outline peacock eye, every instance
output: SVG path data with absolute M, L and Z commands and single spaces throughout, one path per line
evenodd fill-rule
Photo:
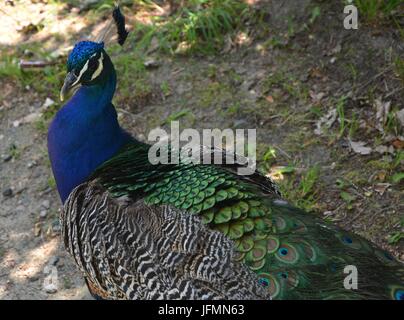
M 89 70 L 95 71 L 98 66 L 98 60 L 94 59 L 90 59 L 89 61 L 89 65 L 88 66 Z

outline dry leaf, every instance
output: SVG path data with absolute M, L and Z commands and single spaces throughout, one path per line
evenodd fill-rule
M 378 180 L 382 182 L 385 181 L 387 174 L 385 171 L 380 171 L 377 175 Z
M 323 127 L 330 128 L 336 120 L 337 118 L 337 111 L 336 109 L 332 109 L 324 116 L 318 120 L 316 124 L 316 128 L 313 132 L 317 135 L 321 135 L 323 133 L 322 128 Z
M 266 99 L 269 103 L 273 104 L 271 103 L 274 103 L 274 99 L 272 95 L 270 95 L 266 97 Z
M 316 103 L 320 102 L 325 95 L 324 91 L 317 94 L 314 92 L 310 90 L 309 94 L 312 99 L 314 103 Z
M 399 140 L 401 139 L 397 139 L 393 141 L 392 144 L 394 147 L 394 148 L 398 149 L 402 150 L 400 149 L 404 149 L 404 141 Z
M 379 183 L 375 185 L 374 190 L 380 194 L 381 195 L 383 195 L 386 191 L 391 185 L 392 184 L 386 183 Z
M 359 142 L 354 142 L 350 140 L 349 139 L 349 143 L 351 147 L 354 152 L 363 155 L 368 155 L 372 152 L 372 148 L 368 147 L 365 147 L 366 142 L 358 141 Z
M 388 114 L 390 110 L 391 102 L 392 101 L 386 102 L 382 102 L 382 100 L 380 99 L 376 99 L 375 103 L 376 111 L 376 127 L 380 132 L 384 133 L 384 126 L 387 121 Z
M 394 148 L 391 146 L 388 147 L 384 145 L 380 145 L 375 148 L 374 149 L 375 152 L 377 152 L 381 154 L 390 153 L 390 154 L 394 154 Z
M 404 109 L 400 109 L 402 110 L 396 112 L 396 116 L 400 123 L 403 128 L 404 126 Z
M 53 100 L 48 97 L 47 97 L 42 107 L 45 109 L 51 106 L 55 103 Z
M 310 71 L 310 76 L 313 78 L 321 78 L 323 77 L 323 73 L 321 72 L 319 68 L 312 68 Z

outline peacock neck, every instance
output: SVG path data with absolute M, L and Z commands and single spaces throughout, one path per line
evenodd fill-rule
M 86 180 L 98 166 L 113 156 L 121 147 L 133 139 L 119 125 L 115 109 L 111 102 L 115 91 L 116 83 L 116 75 L 113 69 L 108 77 L 97 85 L 81 87 L 75 94 L 56 115 L 48 130 L 48 151 L 54 176 L 59 194 L 63 203 L 74 188 Z

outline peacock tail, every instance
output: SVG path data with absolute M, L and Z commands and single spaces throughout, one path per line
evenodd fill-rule
M 148 159 L 149 145 L 137 142 L 125 146 L 120 152 L 97 169 L 85 186 L 89 190 L 92 183 L 108 192 L 108 197 L 125 200 L 127 206 L 138 203 L 157 208 L 166 206 L 180 210 L 200 219 L 201 223 L 210 229 L 218 231 L 234 242 L 235 252 L 235 260 L 245 265 L 257 275 L 256 281 L 274 299 L 398 299 L 402 297 L 403 291 L 404 268 L 392 256 L 373 245 L 365 239 L 326 223 L 312 215 L 292 206 L 282 199 L 272 181 L 256 173 L 250 177 L 237 175 L 232 165 L 207 165 L 187 163 L 151 165 Z M 344 286 L 344 267 L 354 265 L 358 271 L 358 290 L 347 290 Z M 92 198 L 91 210 L 100 214 L 99 208 L 105 202 Z M 70 209 L 70 201 L 77 201 L 73 192 L 66 205 Z M 149 212 L 144 212 L 142 216 L 148 216 Z M 238 280 L 238 275 L 234 274 L 234 280 Z

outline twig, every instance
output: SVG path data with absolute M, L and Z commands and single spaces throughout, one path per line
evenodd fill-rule
M 276 145 L 273 146 L 277 149 L 288 158 L 291 159 L 293 158 L 286 152 L 278 146 Z
M 20 68 L 23 69 L 38 68 L 42 68 L 47 66 L 56 64 L 56 62 L 38 61 L 34 61 L 20 60 L 19 65 Z
M 162 14 L 166 14 L 165 8 L 164 10 L 161 6 L 160 6 L 154 2 L 152 1 L 151 0 L 151 5 L 156 9 Z
M 399 87 L 389 93 L 386 97 L 385 95 L 385 99 L 386 99 L 390 97 L 398 92 L 399 92 L 404 89 L 404 87 Z
M 116 108 L 117 110 L 118 111 L 131 116 L 133 118 L 142 118 L 142 116 L 132 113 L 124 109 L 120 108 Z
M 384 74 L 392 69 L 392 66 L 390 66 L 388 67 L 379 73 L 374 76 L 366 82 L 358 87 L 357 89 L 356 87 L 356 92 L 360 92 L 362 89 L 366 87 L 371 83 Z
M 358 217 L 362 215 L 363 211 L 364 210 L 360 210 L 356 215 L 351 218 L 347 224 L 351 225 Z

